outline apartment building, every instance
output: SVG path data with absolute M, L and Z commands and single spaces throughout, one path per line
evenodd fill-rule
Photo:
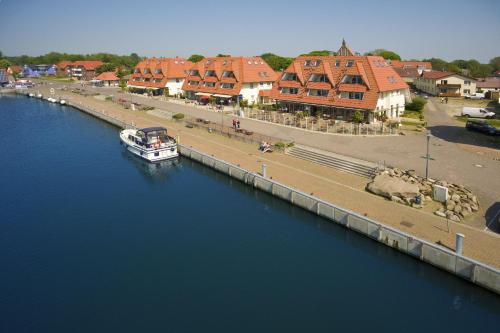
M 62 75 L 66 75 L 75 79 L 80 80 L 88 81 L 93 79 L 96 75 L 96 69 L 100 66 L 104 64 L 102 61 L 96 60 L 88 60 L 84 61 L 63 61 L 56 65 L 58 73 Z
M 148 58 L 141 61 L 137 64 L 132 75 L 131 76 L 128 81 L 128 88 L 134 91 L 140 92 L 151 91 L 153 95 L 162 95 L 166 93 L 173 96 L 182 94 L 182 87 L 185 81 L 187 74 L 193 63 L 183 58 L 179 58 Z
M 257 103 L 267 96 L 260 91 L 270 90 L 277 76 L 273 69 L 260 57 L 214 57 L 204 59 L 192 66 L 182 88 L 189 99 L 206 99 L 211 97 L 215 98 L 217 103 L 237 103 L 238 101 L 245 100 L 249 103 Z
M 449 97 L 459 97 L 476 93 L 476 85 L 477 81 L 475 79 L 451 72 L 439 71 L 427 71 L 422 73 L 422 75 L 415 79 L 414 83 L 416 88 L 426 93 L 434 96 Z
M 362 56 L 356 55 L 342 43 L 343 45 L 337 54 L 344 54 L 340 56 L 303 56 L 296 58 L 293 62 L 282 74 L 273 86 L 271 97 L 276 101 L 278 108 L 292 112 L 302 111 L 311 114 L 327 115 L 338 120 L 351 120 L 354 112 L 360 111 L 364 117 L 365 122 L 375 122 L 384 115 L 391 119 L 397 118 L 404 112 L 405 104 L 409 99 L 409 90 L 408 86 L 395 71 L 393 67 L 389 66 L 383 58 L 378 56 Z

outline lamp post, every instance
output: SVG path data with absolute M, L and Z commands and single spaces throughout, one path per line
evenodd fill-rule
M 432 136 L 431 132 L 429 129 L 428 132 L 426 136 L 427 140 L 426 159 L 426 170 L 425 175 L 426 179 L 428 179 L 428 175 L 429 161 L 430 157 L 429 152 L 429 147 L 430 139 Z

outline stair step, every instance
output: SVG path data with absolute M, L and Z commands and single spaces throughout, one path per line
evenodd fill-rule
M 340 155 L 327 152 L 322 153 L 322 152 L 316 149 L 309 149 L 305 147 L 295 146 L 287 150 L 287 154 L 298 158 L 310 161 L 314 163 L 340 170 L 346 172 L 369 178 L 370 178 L 375 174 L 376 168 L 375 166 L 368 162 L 360 161 L 347 157 L 343 157 Z

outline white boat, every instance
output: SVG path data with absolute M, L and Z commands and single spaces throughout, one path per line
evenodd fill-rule
M 28 96 L 31 97 L 35 97 L 35 94 L 33 93 L 29 93 Z
M 41 99 L 42 97 L 43 99 L 43 95 L 40 93 L 39 92 L 36 96 L 36 97 Z
M 177 144 L 175 139 L 167 135 L 167 129 L 160 127 L 151 127 L 137 130 L 135 129 L 125 129 L 120 132 L 120 140 L 122 145 L 131 153 L 150 162 L 155 162 L 174 158 L 178 157 Z
M 65 105 L 66 103 L 67 102 L 63 99 L 60 99 L 59 102 L 61 105 Z

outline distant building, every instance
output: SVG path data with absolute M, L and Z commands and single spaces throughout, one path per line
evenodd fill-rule
M 406 61 L 392 60 L 388 62 L 394 69 L 403 79 L 406 82 L 412 84 L 417 77 L 421 76 L 424 71 L 432 71 L 432 62 L 414 61 Z
M 114 72 L 104 72 L 95 77 L 96 82 L 97 81 L 103 82 L 102 83 L 102 85 L 107 86 L 118 86 L 119 84 L 120 79 L 118 78 Z
M 205 99 L 211 97 L 215 98 L 219 103 L 235 103 L 239 101 L 245 100 L 249 103 L 257 103 L 266 98 L 265 94 L 260 91 L 271 89 L 277 77 L 275 71 L 260 57 L 257 56 L 253 57 L 221 57 L 205 58 L 192 66 L 182 88 L 186 93 L 187 97 L 191 99 Z
M 476 93 L 476 80 L 472 78 L 451 72 L 439 71 L 426 71 L 419 77 L 415 79 L 414 83 L 416 88 L 431 95 L 445 97 L 459 97 Z
M 94 78 L 96 74 L 95 71 L 98 67 L 104 64 L 102 61 L 89 60 L 85 61 L 63 61 L 57 64 L 57 72 L 61 75 L 65 75 L 74 78 L 78 80 L 83 80 L 88 81 Z
M 183 58 L 148 58 L 139 62 L 136 66 L 133 73 L 129 79 L 127 86 L 131 89 L 141 92 L 150 91 L 155 95 L 163 95 L 167 89 L 169 95 L 178 95 L 182 93 L 182 88 L 189 69 L 193 64 L 193 63 Z
M 28 78 L 44 76 L 55 75 L 57 69 L 55 65 L 39 64 L 30 64 L 28 65 L 24 65 L 20 73 L 23 77 L 28 77 Z
M 8 77 L 9 75 L 6 69 L 0 69 L 0 87 L 3 87 L 9 84 L 9 79 Z
M 408 86 L 392 67 L 388 65 L 381 56 L 364 56 L 356 55 L 343 43 L 337 56 L 303 56 L 296 58 L 293 62 L 283 73 L 273 86 L 271 96 L 276 102 L 279 108 L 292 112 L 302 111 L 312 115 L 319 114 L 326 114 L 334 119 L 343 120 L 351 120 L 353 115 L 357 111 L 361 112 L 366 122 L 373 122 L 382 115 L 392 118 L 399 118 L 405 109 L 405 104 L 409 97 L 409 90 Z
M 488 78 L 478 79 L 476 86 L 477 90 L 481 89 L 484 92 L 490 91 L 491 92 L 496 91 L 500 91 L 500 77 L 486 77 Z

